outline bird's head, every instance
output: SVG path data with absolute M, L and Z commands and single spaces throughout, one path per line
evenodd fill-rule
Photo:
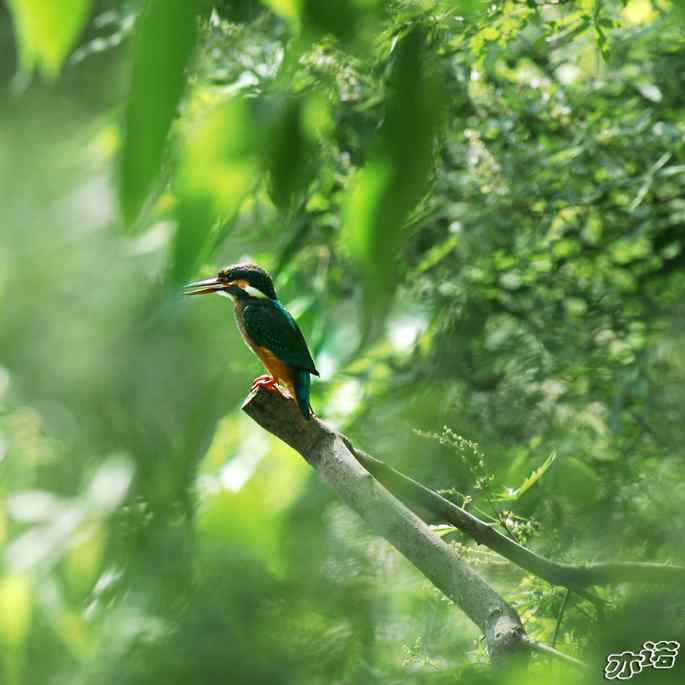
M 264 269 L 252 264 L 238 264 L 223 268 L 216 277 L 187 284 L 185 290 L 185 295 L 216 294 L 241 300 L 258 299 L 265 299 L 276 300 L 277 297 L 271 277 Z

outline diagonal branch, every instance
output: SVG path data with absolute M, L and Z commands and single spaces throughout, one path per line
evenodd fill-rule
M 482 577 L 477 574 L 442 540 L 433 533 L 427 524 L 402 503 L 362 466 L 348 440 L 315 417 L 308 421 L 304 420 L 294 403 L 258 387 L 250 394 L 243 405 L 243 410 L 261 426 L 297 450 L 344 502 L 360 515 L 373 530 L 388 541 L 421 571 L 477 625 L 484 635 L 486 647 L 493 663 L 517 656 L 525 659 L 531 649 L 543 649 L 528 638 L 517 613 Z
M 676 584 L 685 583 L 685 566 L 643 562 L 608 562 L 581 564 L 564 564 L 555 562 L 535 553 L 507 537 L 469 512 L 383 462 L 357 449 L 345 438 L 348 446 L 363 466 L 402 501 L 432 523 L 449 523 L 471 537 L 477 542 L 500 554 L 515 564 L 554 585 L 566 587 L 593 601 L 598 599 L 583 589 L 593 585 L 615 584 L 622 582 Z
M 526 635 L 516 611 L 478 575 L 458 557 L 454 550 L 432 532 L 428 526 L 365 470 L 357 460 L 343 437 L 316 418 L 305 421 L 293 403 L 262 389 L 257 389 L 248 396 L 243 408 L 256 422 L 298 451 L 345 503 L 353 509 L 378 534 L 390 542 L 467 615 L 483 631 L 488 652 L 494 662 L 516 654 L 526 655 L 528 651 Z

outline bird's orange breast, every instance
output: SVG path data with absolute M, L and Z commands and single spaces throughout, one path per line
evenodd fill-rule
M 281 360 L 272 352 L 266 348 L 255 346 L 254 351 L 261 360 L 268 372 L 282 384 L 287 388 L 290 393 L 294 396 L 294 379 L 289 365 Z

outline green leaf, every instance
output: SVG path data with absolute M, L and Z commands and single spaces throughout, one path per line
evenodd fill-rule
M 298 99 L 293 99 L 282 104 L 277 103 L 273 110 L 274 120 L 271 126 L 270 143 L 265 151 L 270 175 L 270 195 L 275 204 L 281 208 L 287 207 L 295 195 L 304 188 L 308 180 L 308 170 L 312 149 L 303 126 L 303 111 L 302 102 Z
M 234 99 L 216 109 L 191 131 L 182 147 L 176 178 L 179 223 L 172 251 L 170 278 L 173 285 L 177 285 L 187 278 L 203 260 L 210 256 L 221 235 L 230 225 L 247 195 L 255 186 L 265 171 L 269 172 L 269 189 L 272 201 L 280 208 L 287 208 L 295 198 L 300 197 L 311 175 L 314 145 L 313 134 L 305 118 L 308 101 L 279 95 L 258 99 Z
M 370 42 L 371 36 L 378 34 L 378 22 L 383 10 L 383 2 L 379 0 L 349 0 L 345 2 L 323 2 L 319 0 L 301 0 L 299 9 L 303 23 L 307 32 L 314 37 L 332 35 L 345 43 L 354 43 L 361 44 Z
M 358 173 L 351 185 L 344 208 L 342 240 L 351 255 L 364 288 L 368 334 L 377 332 L 395 288 L 398 274 L 397 259 L 405 239 L 404 227 L 411 212 L 428 190 L 428 182 L 433 170 L 434 143 L 446 102 L 439 72 L 429 56 L 427 33 L 422 27 L 416 27 L 401 40 L 395 50 L 393 71 L 388 86 L 390 94 L 386 102 L 386 115 L 378 138 L 367 163 Z M 376 331 L 370 331 L 372 321 Z
M 519 487 L 513 490 L 508 489 L 493 499 L 496 501 L 513 501 L 517 500 L 535 484 L 544 474 L 556 459 L 556 453 L 552 453 L 541 466 L 534 470 L 523 482 Z
M 193 55 L 197 39 L 198 7 L 196 0 L 148 0 L 139 19 L 136 31 L 134 55 L 130 89 L 125 118 L 125 133 L 121 160 L 120 201 L 125 220 L 130 226 L 136 220 L 159 175 L 169 131 L 186 83 L 186 69 Z
M 21 69 L 29 73 L 34 67 L 39 67 L 46 78 L 53 79 L 57 76 L 65 59 L 78 37 L 89 14 L 92 0 L 9 0 L 9 7 L 12 13 L 19 47 Z
M 17 575 L 6 572 L 0 579 L 0 639 L 4 645 L 15 648 L 23 643 L 31 625 L 31 611 L 33 599 L 31 580 L 27 575 Z
M 191 131 L 182 147 L 176 179 L 178 199 L 178 225 L 172 249 L 169 278 L 174 287 L 189 277 L 201 262 L 209 256 L 221 233 L 221 228 L 230 225 L 247 194 L 255 185 L 261 170 L 260 152 L 263 142 L 260 138 L 263 129 L 253 101 L 235 99 L 216 109 Z

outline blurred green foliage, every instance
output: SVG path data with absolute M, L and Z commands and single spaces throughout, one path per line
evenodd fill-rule
M 146 3 L 141 12 L 136 31 L 131 83 L 126 105 L 125 135 L 121 157 L 121 205 L 124 217 L 130 224 L 135 221 L 155 180 L 159 177 L 169 128 L 174 118 L 186 81 L 186 70 L 192 57 L 196 41 L 198 8 L 196 0 L 157 0 Z
M 586 682 L 584 677 L 536 657 L 529 673 L 491 674 L 477 631 L 419 575 L 345 509 L 293 453 L 242 416 L 238 407 L 259 367 L 242 344 L 224 301 L 182 302 L 177 285 L 247 256 L 273 272 L 280 297 L 299 320 L 323 373 L 311 400 L 318 414 L 346 431 L 361 447 L 451 497 L 526 545 L 559 561 L 638 560 L 684 562 L 685 407 L 685 37 L 679 5 L 659 0 L 482 3 L 441 0 L 186 2 L 13 0 L 0 10 L 0 45 L 4 95 L 0 116 L 0 177 L 4 227 L 0 236 L 0 684 L 77 683 L 491 683 Z M 531 636 L 591 662 L 587 683 L 599 680 L 608 652 L 638 650 L 644 640 L 685 639 L 683 588 L 602 587 L 603 610 L 521 571 L 453 530 L 441 534 L 518 609 Z M 642 672 L 640 682 L 683 683 L 683 658 L 673 671 Z
M 38 0 L 9 0 L 15 27 L 23 69 L 29 71 L 37 66 L 47 78 L 53 78 L 57 76 L 64 61 L 77 39 L 87 19 L 91 0 L 57 0 L 46 4 Z

